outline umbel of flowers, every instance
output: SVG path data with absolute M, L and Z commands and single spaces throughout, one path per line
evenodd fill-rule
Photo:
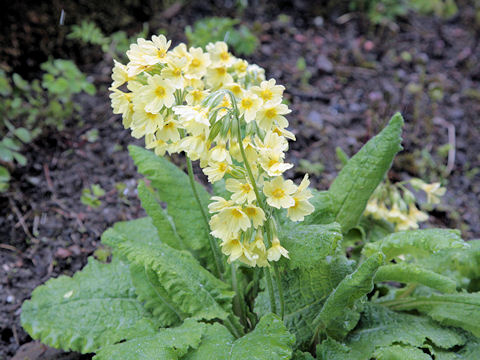
M 365 210 L 365 214 L 371 216 L 376 219 L 385 219 L 395 225 L 395 231 L 401 231 L 420 228 L 418 223 L 428 220 L 428 214 L 418 209 L 415 203 L 416 199 L 414 195 L 405 185 L 409 183 L 413 189 L 423 191 L 426 196 L 426 204 L 430 207 L 439 203 L 441 198 L 446 192 L 445 188 L 440 186 L 440 183 L 436 183 L 428 184 L 417 178 L 413 178 L 405 182 L 401 182 L 393 184 L 388 182 L 380 184 L 369 201 Z
M 273 79 L 266 81 L 263 69 L 231 54 L 224 42 L 210 43 L 205 49 L 192 47 L 188 48 L 182 43 L 170 50 L 171 42 L 161 35 L 153 36 L 151 40 L 139 39 L 127 53 L 129 62 L 125 65 L 115 61 L 112 78 L 111 97 L 114 113 L 122 115 L 125 128 L 129 128 L 135 138 L 145 137 L 146 148 L 153 149 L 158 156 L 183 152 L 193 161 L 198 160 L 203 171 L 212 184 L 225 178 L 226 189 L 230 194 L 229 198 L 214 196 L 208 208 L 212 215 L 209 221 L 212 236 L 221 240 L 221 249 L 228 257 L 229 262 L 238 260 L 251 266 L 268 266 L 270 261 L 277 261 L 283 256 L 288 258 L 288 252 L 280 243 L 275 218 L 283 208 L 290 220 L 301 221 L 315 209 L 309 202 L 312 195 L 308 189 L 309 181 L 307 176 L 297 185 L 283 178 L 283 173 L 294 165 L 284 162 L 289 140 L 295 140 L 295 136 L 287 130 L 288 122 L 285 115 L 291 112 L 282 101 L 284 88 Z

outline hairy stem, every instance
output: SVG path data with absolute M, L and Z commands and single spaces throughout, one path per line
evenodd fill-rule
M 237 124 L 237 134 L 240 151 L 245 165 L 249 179 L 254 190 L 256 196 L 257 202 L 266 215 L 267 211 L 261 197 L 254 177 L 245 152 L 241 135 L 240 120 L 238 116 L 236 116 Z M 283 290 L 279 273 L 278 268 L 276 264 L 274 264 L 274 274 L 279 294 L 280 306 L 280 315 L 283 320 L 284 314 L 284 301 Z M 272 312 L 277 314 L 276 307 L 275 296 L 274 298 L 273 288 L 270 270 L 266 267 L 265 274 L 267 282 L 267 289 L 269 293 L 270 303 Z M 271 219 L 268 219 L 266 229 L 268 242 L 271 244 L 273 237 L 271 233 L 270 227 L 268 223 Z
M 234 263 L 232 261 L 231 265 L 232 287 L 236 294 L 235 298 L 234 299 L 234 304 L 235 312 L 240 318 L 243 323 L 244 326 L 246 326 L 247 322 L 245 313 L 244 308 L 245 310 L 245 302 L 242 291 L 241 290 L 238 285 L 236 273 L 236 267 Z
M 280 310 L 280 316 L 283 321 L 285 310 L 285 304 L 284 299 L 283 288 L 281 284 L 281 280 L 279 271 L 277 263 L 276 262 L 273 264 L 275 280 L 277 284 L 279 294 Z
M 264 266 L 264 271 L 267 287 L 267 291 L 269 296 L 270 304 L 270 309 L 272 313 L 277 314 L 276 302 L 275 299 L 271 274 L 268 266 L 266 266 L 265 268 Z
M 187 167 L 189 178 L 193 193 L 198 205 L 207 228 L 209 230 L 209 224 L 208 217 L 204 208 L 202 204 L 195 185 L 195 181 L 193 171 L 192 162 L 190 158 L 186 157 Z M 220 256 L 220 251 L 217 244 L 208 232 L 208 237 L 211 250 L 214 257 L 217 276 L 223 281 L 223 265 Z

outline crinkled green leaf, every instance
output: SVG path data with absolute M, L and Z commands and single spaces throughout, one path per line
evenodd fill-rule
M 229 286 L 215 277 L 198 263 L 196 259 L 188 252 L 174 249 L 160 241 L 155 228 L 149 220 L 141 219 L 116 224 L 102 235 L 102 241 L 133 263 L 154 271 L 157 275 L 158 281 L 169 295 L 176 309 L 193 318 L 210 320 L 215 318 L 226 319 L 231 309 L 231 301 L 234 294 L 229 290 Z M 148 232 L 150 236 L 146 237 L 141 236 L 142 232 Z M 125 231 L 119 231 L 120 227 Z M 138 229 L 138 236 L 135 230 Z
M 384 304 L 395 310 L 416 310 L 429 316 L 444 325 L 460 327 L 470 332 L 475 336 L 480 337 L 480 292 L 478 293 L 437 294 L 433 293 L 428 296 L 413 296 L 406 298 L 397 299 L 384 302 Z
M 280 275 L 284 292 L 285 306 L 285 312 L 284 321 L 289 331 L 295 335 L 296 339 L 296 346 L 305 349 L 309 344 L 315 329 L 313 320 L 321 309 L 324 302 L 327 297 L 346 275 L 352 272 L 354 268 L 354 262 L 349 260 L 342 255 L 334 255 L 333 249 L 330 253 L 324 254 L 324 258 L 316 266 L 309 268 L 288 269 L 284 268 L 280 269 Z M 267 292 L 263 291 L 257 297 L 255 304 L 255 310 L 260 316 L 270 312 L 269 298 Z
M 111 345 L 101 348 L 94 358 L 96 360 L 150 360 L 156 359 L 169 360 L 175 360 L 179 359 L 187 353 L 190 348 L 196 348 L 199 344 L 206 325 L 198 322 L 187 319 L 181 326 L 174 328 L 162 329 L 155 333 L 144 336 L 140 336 L 122 343 Z
M 313 213 L 305 217 L 303 224 L 329 224 L 334 222 L 335 220 L 334 204 L 332 196 L 329 191 L 319 191 L 313 188 L 309 190 L 312 192 L 313 196 L 309 201 L 313 205 L 315 209 Z
M 328 297 L 319 313 L 315 318 L 314 323 L 320 331 L 326 332 L 327 334 L 336 338 L 342 338 L 356 325 L 360 317 L 360 314 L 358 306 L 363 298 L 373 290 L 373 279 L 378 268 L 383 262 L 384 256 L 380 252 L 371 256 L 367 259 L 352 273 L 346 276 L 331 293 Z
M 419 348 L 430 349 L 432 344 L 441 349 L 450 349 L 465 344 L 467 338 L 454 329 L 442 327 L 434 321 L 425 317 L 395 312 L 385 307 L 369 303 L 365 304 L 364 311 L 358 326 L 346 339 L 344 344 L 329 339 L 322 342 L 317 348 L 317 358 L 324 360 L 345 360 L 349 359 L 362 360 L 370 360 L 378 349 L 397 344 Z
M 427 257 L 418 260 L 418 264 L 437 273 L 442 274 L 456 280 L 459 287 L 467 288 L 471 291 L 479 291 L 480 288 L 475 288 L 475 280 L 480 279 L 480 240 L 472 240 L 468 242 L 469 247 L 467 248 L 443 249 Z
M 138 187 L 138 196 L 147 214 L 152 220 L 153 225 L 155 226 L 161 241 L 178 250 L 186 249 L 186 246 L 176 232 L 173 222 L 157 200 L 156 195 L 152 190 L 148 189 L 144 182 L 140 180 Z
M 303 352 L 298 350 L 296 351 L 295 351 L 293 355 L 292 360 L 314 360 L 314 358 L 310 353 L 306 352 Z
M 290 359 L 292 355 L 292 347 L 295 341 L 295 337 L 290 334 L 280 319 L 275 314 L 268 314 L 261 318 L 255 329 L 241 338 L 236 340 L 232 336 L 225 327 L 219 324 L 208 325 L 207 329 L 197 350 L 191 352 L 184 358 L 187 360 L 202 360 L 211 359 L 234 360 L 260 360 L 283 359 Z
M 33 291 L 31 300 L 25 301 L 22 308 L 21 322 L 23 327 L 34 339 L 38 339 L 49 346 L 86 353 L 96 351 L 99 347 L 134 337 L 141 327 L 154 328 L 151 322 L 147 320 L 150 316 L 137 299 L 132 284 L 128 265 L 116 260 L 109 264 L 104 264 L 90 258 L 88 265 L 72 277 L 62 276 L 48 281 L 43 285 L 38 287 Z
M 452 293 L 456 291 L 456 282 L 448 277 L 409 263 L 402 263 L 398 264 L 388 264 L 380 267 L 377 272 L 375 278 L 375 282 L 394 281 L 405 283 L 416 283 L 421 284 L 445 293 Z
M 424 352 L 420 349 L 415 347 L 402 345 L 391 345 L 386 347 L 381 347 L 376 350 L 373 355 L 377 360 L 432 360 L 432 357 Z
M 402 149 L 401 145 L 401 132 L 404 121 L 400 113 L 396 113 L 392 118 L 386 128 L 361 148 L 359 152 L 352 157 L 340 172 L 330 187 L 329 192 L 332 196 L 335 216 L 335 221 L 341 224 L 343 231 L 346 232 L 357 224 L 363 212 L 370 197 L 378 185 L 383 179 L 391 164 L 396 153 Z
M 289 268 L 293 269 L 301 267 L 306 268 L 316 266 L 319 262 L 324 260 L 326 254 L 332 253 L 337 247 L 342 238 L 341 229 L 340 225 L 336 223 L 325 225 L 305 225 L 301 223 L 295 224 L 290 227 L 282 229 L 280 236 L 283 245 L 289 252 L 290 259 L 288 263 Z
M 138 300 L 142 302 L 145 308 L 150 311 L 162 327 L 166 327 L 179 324 L 186 317 L 174 303 L 167 292 L 158 280 L 157 274 L 152 270 L 146 268 L 132 263 L 130 266 L 132 281 L 138 296 Z
M 462 240 L 457 230 L 437 229 L 426 229 L 422 230 L 416 230 L 397 232 L 390 235 L 377 242 L 366 244 L 362 251 L 365 257 L 380 251 L 386 255 L 386 260 L 388 261 L 400 255 L 411 255 L 416 258 L 421 258 L 437 252 L 443 249 L 452 248 L 469 248 L 468 244 Z
M 200 210 L 196 201 L 187 175 L 179 168 L 164 158 L 157 156 L 152 152 L 136 146 L 129 146 L 129 151 L 137 167 L 139 172 L 145 176 L 151 181 L 151 185 L 157 190 L 161 200 L 167 204 L 167 213 L 173 218 L 177 233 L 189 249 L 193 250 L 199 258 L 207 264 L 213 264 L 213 260 L 208 239 L 209 230 L 205 223 Z M 202 204 L 206 207 L 209 202 L 210 196 L 204 187 L 196 182 L 196 188 Z

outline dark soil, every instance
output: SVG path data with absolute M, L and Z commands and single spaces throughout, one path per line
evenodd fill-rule
M 412 14 L 398 23 L 399 30 L 374 29 L 356 14 L 348 21 L 339 25 L 337 16 L 320 18 L 321 11 L 298 1 L 295 6 L 287 3 L 278 6 L 262 4 L 245 10 L 242 18 L 258 35 L 262 44 L 248 60 L 265 68 L 268 76 L 285 85 L 293 113 L 288 117 L 298 142 L 292 143 L 287 159 L 297 165 L 289 177 L 298 178 L 315 166 L 319 172 L 312 176 L 314 186 L 325 190 L 336 175 L 339 162 L 335 150 L 338 145 L 349 155 L 353 154 L 371 137 L 383 127 L 396 110 L 405 116 L 404 150 L 397 158 L 389 175 L 396 180 L 417 176 L 429 181 L 445 180 L 448 191 L 428 226 L 458 227 L 467 240 L 480 237 L 480 72 L 478 65 L 480 53 L 478 30 L 474 21 L 474 9 L 464 4 L 459 15 L 448 21 Z M 0 52 L 1 63 L 29 78 L 36 76 L 39 64 L 50 55 L 73 59 L 93 79 L 99 91 L 96 96 L 79 96 L 77 101 L 83 109 L 79 119 L 68 119 L 65 131 L 48 130 L 24 151 L 28 157 L 28 166 L 15 168 L 9 191 L 0 197 L 0 358 L 11 358 L 21 347 L 33 359 L 78 359 L 91 357 L 53 352 L 33 342 L 19 325 L 21 303 L 29 297 L 33 289 L 51 277 L 70 275 L 82 268 L 99 245 L 102 232 L 116 221 L 138 218 L 144 214 L 136 197 L 136 171 L 125 147 L 135 141 L 123 128 L 119 117 L 111 114 L 107 90 L 111 65 L 98 48 L 82 47 L 65 39 L 66 30 L 57 25 L 63 1 L 14 3 L 1 15 Z M 94 19 L 108 32 L 122 29 L 130 33 L 138 31 L 143 21 L 148 21 L 151 29 L 164 29 L 174 42 L 184 41 L 183 28 L 203 16 L 235 14 L 235 8 L 191 1 L 186 5 L 162 9 L 147 2 L 137 6 L 115 3 L 115 18 L 97 2 L 83 1 L 68 5 L 65 27 L 85 19 Z M 99 208 L 93 210 L 80 202 L 81 190 L 98 183 L 107 191 Z M 99 138 L 92 143 L 84 136 L 89 129 L 99 129 Z M 305 59 L 310 76 L 296 67 L 299 56 Z M 452 144 L 449 164 L 444 144 Z M 416 94 L 411 93 L 413 83 L 422 90 Z M 444 95 L 440 100 L 431 99 L 438 91 Z M 118 183 L 125 183 L 125 189 L 119 190 Z M 278 14 L 289 15 L 279 19 Z

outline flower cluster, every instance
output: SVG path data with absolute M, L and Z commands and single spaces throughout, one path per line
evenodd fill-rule
M 364 214 L 371 216 L 376 219 L 384 219 L 394 224 L 397 231 L 412 229 L 419 229 L 418 223 L 428 220 L 428 214 L 418 209 L 415 203 L 415 197 L 412 192 L 405 187 L 405 183 L 398 183 L 394 184 L 386 183 L 382 183 L 376 190 L 369 201 Z M 420 190 L 426 193 L 426 204 L 433 205 L 440 203 L 439 197 L 443 196 L 446 190 L 437 183 L 428 184 L 419 179 L 414 178 L 409 181 L 410 185 L 416 190 Z
M 112 76 L 111 97 L 114 113 L 122 114 L 125 128 L 129 128 L 135 138 L 145 137 L 146 147 L 154 150 L 157 155 L 183 152 L 192 160 L 199 160 L 201 168 L 211 184 L 225 178 L 225 187 L 230 194 L 229 198 L 213 197 L 209 206 L 211 234 L 221 240 L 222 251 L 229 256 L 229 261 L 238 260 L 251 266 L 268 266 L 268 261 L 277 261 L 282 256 L 288 257 L 288 251 L 281 246 L 277 233 L 275 217 L 279 209 L 287 209 L 287 216 L 294 221 L 301 221 L 315 209 L 308 201 L 313 196 L 308 189 L 309 183 L 307 175 L 297 187 L 292 181 L 283 179 L 283 173 L 294 165 L 284 162 L 289 140 L 295 140 L 295 136 L 287 130 L 288 122 L 285 115 L 291 112 L 282 101 L 284 88 L 273 79 L 266 81 L 263 69 L 231 54 L 224 42 L 211 43 L 204 49 L 194 47 L 188 48 L 182 43 L 170 50 L 171 43 L 163 36 L 153 36 L 151 40 L 139 39 L 127 53 L 129 61 L 126 65 L 115 62 Z

